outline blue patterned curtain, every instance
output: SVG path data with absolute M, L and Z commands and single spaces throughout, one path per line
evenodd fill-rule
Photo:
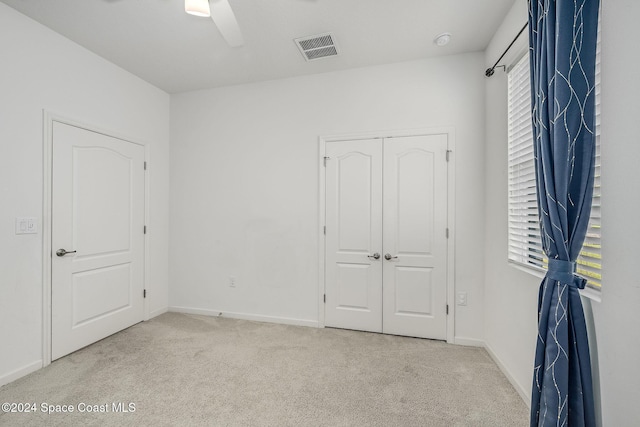
M 549 261 L 548 272 L 540 287 L 538 306 L 539 326 L 534 368 L 531 414 L 531 426 L 595 426 L 595 419 L 590 357 L 583 309 L 578 289 L 584 288 L 586 280 L 575 275 L 575 263 L 584 242 L 590 214 L 593 189 L 595 149 L 595 64 L 599 0 L 529 0 L 529 31 L 534 149 L 542 244 Z

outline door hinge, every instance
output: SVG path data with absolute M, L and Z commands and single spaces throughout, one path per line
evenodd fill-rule
M 147 232 L 147 227 L 148 226 L 144 225 L 143 230 L 143 234 L 146 234 Z
M 326 303 L 326 294 L 324 294 L 323 297 L 323 302 Z
M 143 298 L 147 298 L 146 297 L 147 292 L 145 288 L 143 291 Z
M 448 316 L 449 312 L 449 306 L 447 303 L 446 308 L 446 313 Z
M 144 165 L 144 170 L 147 170 L 147 163 L 145 160 Z
M 325 168 L 327 164 L 327 160 L 331 158 L 327 156 L 325 156 L 323 160 L 324 162 L 324 166 Z
M 449 162 L 450 158 L 450 153 L 453 151 L 451 150 L 446 150 L 446 162 Z
M 325 236 L 326 234 L 326 226 L 327 225 L 323 226 L 323 232 Z
M 446 232 L 445 232 L 447 240 L 449 237 L 449 228 L 446 228 Z

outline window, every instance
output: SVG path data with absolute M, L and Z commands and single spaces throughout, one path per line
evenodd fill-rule
M 531 106 L 529 58 L 527 54 L 508 71 L 508 253 L 509 261 L 538 270 L 546 269 L 548 261 L 542 249 L 536 195 L 535 169 L 533 153 L 533 139 L 531 125 Z M 600 40 L 598 36 L 596 65 L 596 154 L 593 202 L 587 234 L 582 250 L 577 260 L 577 273 L 588 279 L 588 286 L 597 289 L 601 288 L 601 259 L 600 168 Z

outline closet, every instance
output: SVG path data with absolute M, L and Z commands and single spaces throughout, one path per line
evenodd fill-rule
M 447 339 L 447 277 L 448 237 L 447 218 L 448 134 L 427 135 L 331 141 L 325 143 L 325 304 L 325 326 L 400 335 L 438 339 Z

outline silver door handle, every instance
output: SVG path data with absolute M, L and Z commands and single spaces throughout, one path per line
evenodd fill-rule
M 386 254 L 385 254 L 384 258 L 387 260 L 396 259 L 399 257 L 397 256 L 392 256 L 388 253 Z
M 372 255 L 368 255 L 368 257 L 373 259 L 378 260 L 380 258 L 380 254 L 379 253 L 375 253 Z
M 62 257 L 68 254 L 75 253 L 77 252 L 75 251 L 68 251 L 63 248 L 56 251 L 56 255 L 59 257 Z

